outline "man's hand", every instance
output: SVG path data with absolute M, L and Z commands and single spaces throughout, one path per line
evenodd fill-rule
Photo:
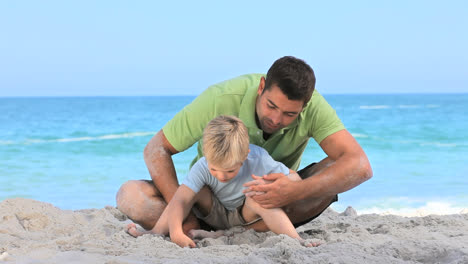
M 182 232 L 177 232 L 174 234 L 170 234 L 171 241 L 175 243 L 181 247 L 186 247 L 195 248 L 196 246 L 195 242 Z
M 277 208 L 282 207 L 295 201 L 295 195 L 297 194 L 297 190 L 294 186 L 294 181 L 290 180 L 287 176 L 282 173 L 275 173 L 263 176 L 263 178 L 259 177 L 253 175 L 254 181 L 248 182 L 243 185 L 248 188 L 243 191 L 247 195 L 255 192 L 251 197 L 264 208 Z M 264 182 L 263 184 L 258 178 L 261 178 Z

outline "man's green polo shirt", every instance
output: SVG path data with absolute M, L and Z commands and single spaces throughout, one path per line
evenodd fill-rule
M 272 134 L 267 140 L 263 140 L 263 132 L 257 125 L 255 119 L 255 104 L 257 96 L 257 91 L 262 74 L 248 74 L 213 85 L 207 89 L 179 112 L 162 128 L 167 139 L 176 150 L 183 151 L 187 149 L 202 138 L 203 131 L 208 122 L 219 115 L 233 115 L 239 117 L 245 124 L 249 132 L 250 143 L 260 146 L 267 150 L 274 159 L 281 162 L 293 170 L 298 170 L 303 152 L 307 145 L 309 138 L 313 137 L 318 144 L 328 136 L 345 128 L 335 111 L 315 89 L 311 99 L 295 121 L 288 126 Z M 198 154 L 191 166 L 203 155 L 200 141 L 198 148 Z

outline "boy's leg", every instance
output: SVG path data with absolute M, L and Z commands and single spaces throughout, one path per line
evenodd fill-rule
M 214 199 L 212 191 L 205 185 L 195 198 L 196 200 L 194 206 L 204 217 L 210 214 L 213 207 Z M 213 228 L 209 226 L 209 225 L 205 223 L 206 226 L 209 227 L 208 230 L 198 229 L 193 229 L 189 231 L 188 235 L 193 239 L 213 238 L 217 238 L 225 234 L 224 230 L 208 231 Z M 204 220 L 198 219 L 202 222 Z
M 288 216 L 291 221 L 296 228 L 309 222 L 317 217 L 334 202 L 337 201 L 337 194 L 329 197 L 324 197 L 320 199 L 309 199 L 297 201 L 282 208 Z M 313 163 L 309 165 L 301 170 L 297 172 L 301 179 L 305 179 L 319 173 L 323 170 L 331 165 L 332 163 L 327 157 L 318 163 Z M 251 224 L 247 227 L 253 229 L 257 231 L 268 231 L 269 229 L 263 220 Z
M 268 229 L 277 234 L 285 234 L 293 238 L 300 239 L 300 237 L 294 227 L 290 220 L 284 211 L 280 208 L 266 209 L 260 206 L 259 204 L 249 197 L 247 197 L 244 205 L 242 209 L 242 215 L 245 221 L 248 222 L 252 221 L 261 216 L 263 220 L 268 228 L 265 230 L 262 225 L 255 225 L 255 223 L 251 225 L 247 226 L 247 228 L 252 228 L 257 231 L 267 231 Z M 261 227 L 260 230 L 256 230 L 256 226 Z
M 204 215 L 208 215 L 211 211 L 212 206 L 213 202 L 213 194 L 210 188 L 206 186 L 204 186 L 196 195 L 194 199 L 195 199 L 194 207 L 195 207 Z
M 253 224 L 245 227 L 252 228 L 257 231 L 264 231 L 270 230 L 277 234 L 284 234 L 296 239 L 304 246 L 309 247 L 315 247 L 319 245 L 319 243 L 311 243 L 305 240 L 300 237 L 291 221 L 284 211 L 280 208 L 266 209 L 260 206 L 259 204 L 249 197 L 247 197 L 244 207 L 242 209 L 242 213 L 246 222 L 252 221 L 256 219 L 259 214 L 263 219 L 263 221 L 259 221 Z M 257 230 L 256 227 L 260 227 L 260 230 Z M 267 230 L 265 230 L 265 223 L 267 227 Z M 260 225 L 256 225 L 257 223 L 261 223 Z
M 212 231 L 208 231 L 200 229 L 194 230 L 196 229 L 191 229 L 188 234 L 190 238 L 195 239 L 213 238 L 215 239 L 221 236 L 225 235 L 225 230 Z

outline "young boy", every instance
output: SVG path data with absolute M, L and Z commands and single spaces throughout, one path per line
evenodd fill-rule
M 208 123 L 203 134 L 203 148 L 204 156 L 194 164 L 189 173 L 176 192 L 152 230 L 145 232 L 137 231 L 135 224 L 130 224 L 126 229 L 133 237 L 149 233 L 164 235 L 169 234 L 172 241 L 182 247 L 195 247 L 195 242 L 182 231 L 182 223 L 192 209 L 196 216 L 214 228 L 222 230 L 237 226 L 247 227 L 259 220 L 263 219 L 268 228 L 276 234 L 285 234 L 300 241 L 304 244 L 285 212 L 280 208 L 266 209 L 257 204 L 254 200 L 242 194 L 243 184 L 251 180 L 251 175 L 264 175 L 272 173 L 283 173 L 294 180 L 300 180 L 299 176 L 281 163 L 273 160 L 263 148 L 253 145 L 249 145 L 249 138 L 247 129 L 239 118 L 231 116 L 218 116 Z

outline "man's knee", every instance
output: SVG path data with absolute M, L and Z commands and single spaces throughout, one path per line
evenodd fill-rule
M 119 189 L 116 195 L 116 200 L 117 206 L 119 209 L 125 207 L 129 201 L 131 198 L 136 196 L 133 194 L 140 192 L 140 190 L 141 186 L 140 181 L 133 180 L 132 180 L 125 182 Z
M 297 172 L 299 176 L 303 179 L 307 179 L 307 178 L 320 173 L 334 163 L 335 162 L 328 158 L 326 158 L 317 163 L 312 163 Z
M 309 199 L 298 201 L 296 203 L 286 206 L 284 209 L 290 219 L 293 223 L 295 227 L 297 227 L 309 222 L 314 219 L 321 215 L 323 211 L 329 207 L 333 202 L 337 201 L 337 195 L 331 195 L 333 196 L 329 196 L 319 199 Z
M 152 183 L 147 181 L 139 180 L 131 180 L 126 182 L 121 186 L 116 195 L 116 200 L 117 208 L 123 213 L 130 217 L 134 216 L 140 213 L 141 210 L 147 209 L 145 205 L 152 197 L 156 196 L 156 189 Z
M 139 224 L 146 229 L 151 229 L 159 218 L 164 209 L 166 204 L 163 198 L 159 196 L 159 193 L 156 188 L 151 182 L 142 180 L 132 180 L 124 183 L 120 188 L 116 195 L 117 208 L 133 221 Z

